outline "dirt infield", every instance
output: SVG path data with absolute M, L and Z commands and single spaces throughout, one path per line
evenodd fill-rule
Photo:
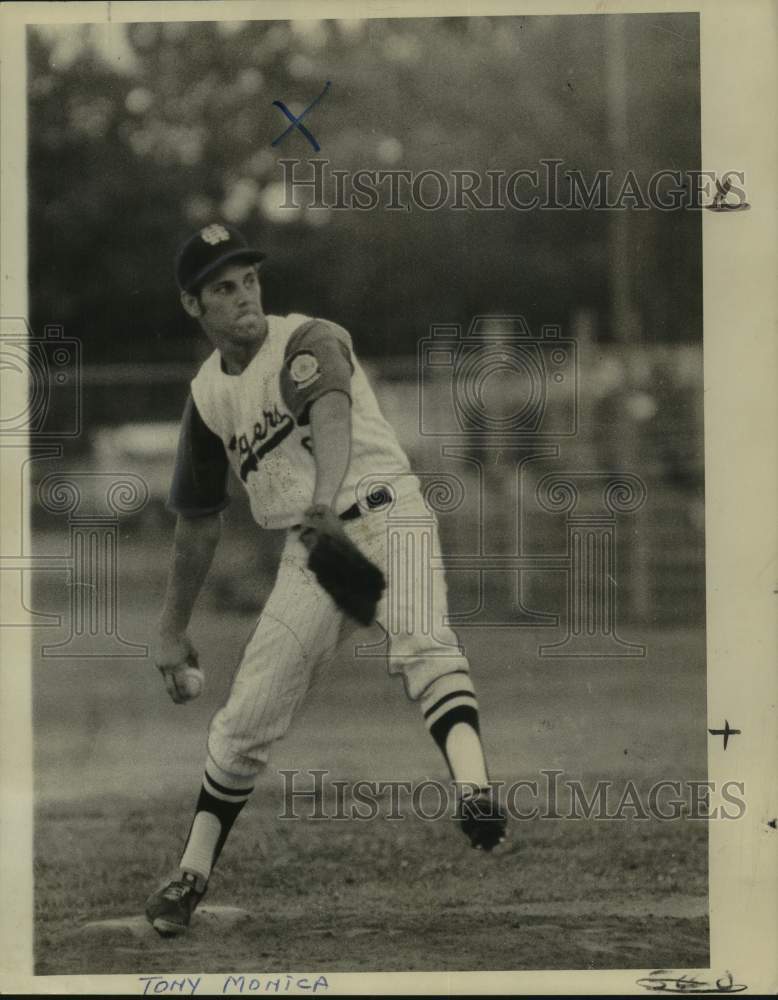
M 204 608 L 194 630 L 208 675 L 207 691 L 200 701 L 184 708 L 167 703 L 159 678 L 147 660 L 41 660 L 35 667 L 36 837 L 35 846 L 36 970 L 39 974 L 132 972 L 444 970 L 705 967 L 708 960 L 706 823 L 697 821 L 528 820 L 511 823 L 511 841 L 491 857 L 471 851 L 452 819 L 388 821 L 281 821 L 280 768 L 327 768 L 332 779 L 446 779 L 444 766 L 396 678 L 388 680 L 381 662 L 342 657 L 318 685 L 234 831 L 209 890 L 208 903 L 247 909 L 250 918 L 226 929 L 195 925 L 187 939 L 173 942 L 122 932 L 92 935 L 81 930 L 90 921 L 140 914 L 145 897 L 175 862 L 200 782 L 205 726 L 226 691 L 235 659 L 252 621 Z M 705 780 L 705 647 L 698 632 L 639 634 L 649 653 L 643 661 L 539 661 L 536 636 L 526 632 L 461 630 L 479 689 L 484 729 L 493 776 L 507 782 L 559 767 L 565 776 L 648 783 L 662 779 Z M 124 616 L 123 635 L 131 641 L 145 641 L 154 612 L 151 598 Z

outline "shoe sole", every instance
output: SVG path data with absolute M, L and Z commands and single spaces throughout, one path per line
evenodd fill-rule
M 188 930 L 187 926 L 160 918 L 156 918 L 152 923 L 152 927 L 163 937 L 168 938 L 180 936 Z
M 497 848 L 506 842 L 506 837 L 501 837 L 498 841 L 486 843 L 478 842 L 471 842 L 471 846 L 476 850 L 490 853 Z

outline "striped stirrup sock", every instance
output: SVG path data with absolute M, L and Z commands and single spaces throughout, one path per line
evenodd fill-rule
M 180 868 L 201 876 L 207 880 L 220 854 L 229 833 L 238 815 L 253 791 L 253 783 L 248 786 L 246 778 L 235 780 L 220 773 L 221 781 L 217 781 L 206 767 L 194 817 L 180 863 Z M 231 785 L 222 783 L 226 776 Z M 243 787 L 237 787 L 239 781 Z
M 431 735 L 443 753 L 455 782 L 480 786 L 488 783 L 487 769 L 480 737 L 478 704 L 469 673 L 462 671 L 441 676 L 427 688 L 421 697 L 421 706 L 425 721 Z

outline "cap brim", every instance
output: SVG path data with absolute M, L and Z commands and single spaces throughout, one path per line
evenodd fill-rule
M 182 290 L 188 292 L 199 285 L 211 274 L 229 262 L 245 261 L 247 263 L 260 263 L 266 258 L 266 254 L 251 248 L 239 248 L 229 252 L 212 262 L 194 276 Z

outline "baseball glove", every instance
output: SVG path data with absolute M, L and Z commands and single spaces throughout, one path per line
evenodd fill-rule
M 309 553 L 308 565 L 320 584 L 330 595 L 341 610 L 361 625 L 370 625 L 375 619 L 376 609 L 385 588 L 385 580 L 383 572 L 369 560 L 348 537 L 338 516 L 327 505 L 313 505 L 305 514 L 300 536 Z

